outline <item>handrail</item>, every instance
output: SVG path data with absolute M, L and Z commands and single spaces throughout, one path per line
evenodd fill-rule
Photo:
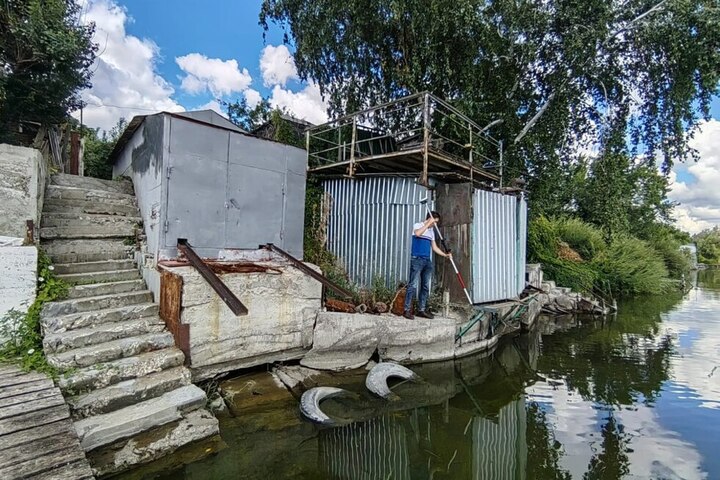
M 296 258 L 275 245 L 271 243 L 259 246 L 259 247 L 273 251 L 283 256 L 290 261 L 293 265 L 304 273 L 319 281 L 319 282 L 346 298 L 352 298 L 354 295 L 349 291 L 341 287 L 334 283 L 326 277 L 312 269 Z
M 177 238 L 177 247 L 186 257 L 190 263 L 200 274 L 215 291 L 235 315 L 248 315 L 248 309 L 200 257 L 196 253 L 185 239 Z

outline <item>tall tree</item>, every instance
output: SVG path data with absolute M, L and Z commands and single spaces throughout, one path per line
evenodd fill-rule
M 19 120 L 28 120 L 45 124 L 60 123 L 73 111 L 79 108 L 82 104 L 79 94 L 80 90 L 90 86 L 91 68 L 97 47 L 91 41 L 95 26 L 80 24 L 80 8 L 75 0 L 0 0 L 0 141 L 12 141 L 11 126 Z
M 718 92 L 720 76 L 720 8 L 715 0 L 533 1 L 515 0 L 264 0 L 260 16 L 261 25 L 276 22 L 286 30 L 286 40 L 295 46 L 295 61 L 301 78 L 312 78 L 329 98 L 332 113 L 340 114 L 425 89 L 455 104 L 481 125 L 493 125 L 491 133 L 505 142 L 510 175 L 525 174 L 533 191 L 551 191 L 556 178 L 581 143 L 605 144 L 613 137 L 630 138 L 630 145 L 644 151 L 649 163 L 660 161 L 668 170 L 674 161 L 692 157 L 686 132 L 702 117 L 708 117 L 711 97 Z
M 117 141 L 124 131 L 128 124 L 127 120 L 122 116 L 110 132 L 104 131 L 100 134 L 100 128 L 93 129 L 83 128 L 83 136 L 85 140 L 84 155 L 84 175 L 104 179 L 112 179 L 112 165 L 109 161 L 110 155 Z

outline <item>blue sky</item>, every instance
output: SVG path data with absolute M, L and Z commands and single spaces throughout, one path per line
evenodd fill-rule
M 121 116 L 129 119 L 135 115 L 153 112 L 209 108 L 222 112 L 217 99 L 228 101 L 244 98 L 252 105 L 262 96 L 269 99 L 272 105 L 286 109 L 296 116 L 315 123 L 327 121 L 326 106 L 316 85 L 299 81 L 291 51 L 282 44 L 283 32 L 273 25 L 264 40 L 262 27 L 258 23 L 261 0 L 218 0 L 211 2 L 192 0 L 77 0 L 84 8 L 84 20 L 96 23 L 95 41 L 99 44 L 99 54 L 94 67 L 93 87 L 82 94 L 87 105 L 84 111 L 84 122 L 90 126 L 109 130 Z M 720 98 L 715 98 L 711 107 L 712 120 L 701 124 L 690 144 L 700 152 L 700 162 L 676 165 L 671 174 L 672 187 L 668 197 L 681 204 L 674 212 L 679 226 L 692 233 L 720 224 L 720 125 Z

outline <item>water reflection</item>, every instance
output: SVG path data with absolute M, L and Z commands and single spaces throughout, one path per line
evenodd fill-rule
M 567 318 L 548 320 L 530 333 L 503 342 L 492 355 L 412 367 L 426 380 L 426 384 L 401 384 L 394 389 L 403 401 L 391 404 L 367 397 L 360 403 L 342 399 L 327 401 L 328 412 L 356 418 L 357 422 L 340 428 L 320 429 L 299 419 L 296 402 L 273 406 L 222 422 L 221 430 L 228 447 L 213 457 L 159 475 L 146 474 L 146 478 L 189 479 L 434 479 L 670 479 L 720 478 L 720 438 L 717 434 L 720 419 L 720 272 L 706 271 L 698 274 L 698 287 L 688 293 L 623 302 L 615 319 Z M 343 387 L 362 393 L 362 382 L 357 379 Z

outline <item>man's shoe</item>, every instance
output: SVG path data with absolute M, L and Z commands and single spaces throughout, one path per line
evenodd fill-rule
M 403 317 L 405 317 L 406 319 L 413 320 L 414 320 L 414 316 L 411 312 L 406 310 L 405 312 L 404 310 Z
M 434 319 L 434 315 L 428 311 L 421 311 L 416 315 L 419 317 L 430 319 Z

